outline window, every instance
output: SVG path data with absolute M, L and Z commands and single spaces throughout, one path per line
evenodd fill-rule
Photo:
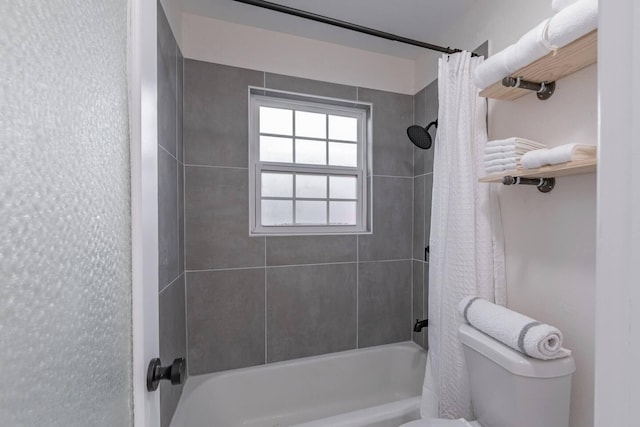
M 254 235 L 327 234 L 370 232 L 368 185 L 369 144 L 368 131 L 371 105 L 367 104 L 304 96 L 254 89 L 250 93 L 249 158 L 250 192 L 250 233 Z

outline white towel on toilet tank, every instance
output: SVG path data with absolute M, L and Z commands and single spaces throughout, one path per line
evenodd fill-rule
M 530 357 L 546 360 L 565 357 L 571 354 L 569 350 L 562 347 L 563 334 L 555 327 L 542 323 L 522 314 L 487 301 L 478 297 L 469 296 L 462 299 L 457 308 L 468 323 L 475 328 L 510 347 Z

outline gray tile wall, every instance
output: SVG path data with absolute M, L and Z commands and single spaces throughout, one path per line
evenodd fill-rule
M 184 177 L 182 127 L 183 58 L 159 1 L 158 4 L 158 201 L 159 215 L 158 219 L 159 237 L 159 309 L 160 357 L 164 365 L 170 364 L 175 358 L 186 357 L 186 315 L 184 261 Z M 162 427 L 169 426 L 182 392 L 183 386 L 173 386 L 164 380 L 160 386 L 161 422 Z
M 429 245 L 431 213 L 431 193 L 433 181 L 433 160 L 434 146 L 426 150 L 414 146 L 413 209 L 413 224 L 412 247 L 413 269 L 413 296 L 412 317 L 413 321 L 426 318 L 428 311 L 428 281 L 429 269 L 428 260 L 425 256 L 425 248 Z M 438 111 L 438 82 L 435 80 L 416 94 L 414 98 L 414 107 L 415 121 L 417 125 L 425 126 L 437 119 Z M 429 345 L 427 339 L 428 329 L 424 328 L 420 333 L 413 332 L 413 340 L 425 348 Z M 432 127 L 429 132 L 435 145 L 436 128 Z
M 184 66 L 184 117 L 185 225 L 188 365 L 190 374 L 200 374 L 411 339 L 414 279 L 413 245 L 414 151 L 406 136 L 406 129 L 414 120 L 414 96 L 297 78 L 186 59 Z M 248 237 L 248 85 L 329 97 L 373 102 L 373 235 L 269 237 Z

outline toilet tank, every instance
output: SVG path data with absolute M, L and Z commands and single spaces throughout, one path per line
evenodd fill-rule
M 459 337 L 463 347 L 469 375 L 471 398 L 477 420 L 485 427 L 568 427 L 569 423 L 571 376 L 575 369 L 575 364 L 572 357 L 550 360 L 541 360 L 528 357 L 520 353 L 467 325 L 462 325 L 459 330 Z

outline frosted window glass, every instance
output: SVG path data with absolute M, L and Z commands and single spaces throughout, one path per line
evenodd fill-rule
M 335 199 L 356 199 L 357 192 L 356 191 L 356 187 L 357 181 L 356 177 L 346 176 L 348 177 L 336 176 L 330 176 L 330 198 Z
M 293 197 L 293 174 L 281 173 L 262 173 L 262 186 L 261 193 L 263 197 Z
M 301 111 L 295 111 L 296 124 L 295 127 L 297 137 L 302 137 L 319 138 L 326 139 L 326 115 L 324 114 L 313 113 Z
M 296 196 L 302 198 L 327 198 L 327 177 L 323 175 L 314 175 L 298 174 L 296 177 Z
M 314 140 L 307 140 L 295 139 L 296 148 L 295 161 L 297 163 L 307 164 L 326 165 L 326 142 Z
M 264 133 L 293 136 L 293 110 L 265 107 L 260 107 L 260 133 Z
M 70 2 L 66 0 L 2 1 L 0 8 L 0 99 L 0 220 L 0 367 L 3 383 L 0 387 L 0 426 L 78 427 L 83 426 L 133 426 L 132 372 L 130 159 L 127 68 L 128 0 Z
M 292 206 L 293 202 L 289 200 L 262 200 L 262 225 L 289 225 L 293 223 L 293 211 Z
M 271 162 L 284 162 L 289 163 L 293 162 L 293 141 L 291 138 L 287 138 L 264 136 L 260 136 L 260 161 Z
M 345 143 L 329 142 L 329 165 L 339 166 L 356 167 L 357 165 L 357 144 Z
M 301 224 L 326 224 L 327 222 L 326 202 L 322 201 L 296 201 L 296 223 Z
M 358 122 L 356 118 L 351 117 L 335 116 L 331 115 L 329 118 L 329 139 L 350 141 L 357 142 L 358 127 L 357 124 Z
M 356 202 L 332 201 L 329 206 L 330 214 L 330 223 L 337 225 L 351 225 L 356 224 Z

